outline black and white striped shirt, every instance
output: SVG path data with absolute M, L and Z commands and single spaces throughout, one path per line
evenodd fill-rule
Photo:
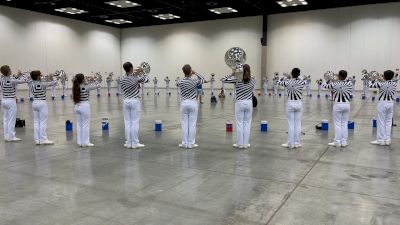
M 199 74 L 196 73 L 197 78 L 185 77 L 177 82 L 177 86 L 180 90 L 181 98 L 183 100 L 195 100 L 197 97 L 197 86 L 203 84 L 204 82 L 204 77 Z
M 302 91 L 306 84 L 306 82 L 307 81 L 296 78 L 294 79 L 289 79 L 279 80 L 277 83 L 282 86 L 285 87 L 287 99 L 293 101 L 301 100 L 302 98 Z
M 100 84 L 96 83 L 93 84 L 83 85 L 80 85 L 80 102 L 90 101 L 89 100 L 90 95 L 89 92 L 91 91 L 99 88 L 100 86 Z
M 142 76 L 132 75 L 126 75 L 122 77 L 120 82 L 122 93 L 123 91 L 123 98 L 125 99 L 140 98 L 139 93 L 139 88 L 141 83 L 145 83 L 149 82 L 149 80 L 147 74 L 146 74 Z
M 252 76 L 249 82 L 248 83 L 244 83 L 243 81 L 237 79 L 236 76 L 232 75 L 228 75 L 223 78 L 222 77 L 222 82 L 234 84 L 235 88 L 235 96 L 236 100 L 252 100 L 253 93 L 255 88 L 255 77 Z
M 46 91 L 47 87 L 51 86 L 55 86 L 57 81 L 48 82 L 36 81 L 32 81 L 28 84 L 30 85 L 30 90 L 34 100 L 46 100 Z
M 324 84 L 323 83 L 323 87 L 332 91 L 333 95 L 334 101 L 338 103 L 346 103 L 350 101 L 352 93 L 353 85 L 352 81 L 346 80 L 340 80 L 338 81 L 334 81 Z
M 0 85 L 2 93 L 2 97 L 5 99 L 16 98 L 16 87 L 18 84 L 27 83 L 27 81 L 13 78 L 9 77 L 2 77 L 0 81 Z
M 397 81 L 395 80 L 390 80 L 388 81 L 370 81 L 369 83 L 369 87 L 372 88 L 378 88 L 379 90 L 379 101 L 394 101 L 396 97 L 397 93 L 396 91 L 397 87 Z

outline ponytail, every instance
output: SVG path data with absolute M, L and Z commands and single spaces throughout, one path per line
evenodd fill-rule
M 248 64 L 244 64 L 243 67 L 243 83 L 247 84 L 248 83 L 250 82 L 251 76 L 250 66 Z
M 80 101 L 80 85 L 83 83 L 84 79 L 84 75 L 80 73 L 81 74 L 76 74 L 74 78 L 72 90 L 73 96 L 73 100 L 74 104 L 78 104 Z

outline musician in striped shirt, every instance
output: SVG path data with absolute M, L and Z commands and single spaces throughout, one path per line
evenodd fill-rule
M 89 92 L 93 90 L 99 89 L 101 86 L 97 81 L 91 84 L 86 84 L 86 80 L 83 74 L 76 74 L 73 83 L 72 91 L 73 93 L 73 100 L 75 104 L 75 108 L 74 109 L 77 120 L 77 144 L 81 147 L 92 147 L 95 145 L 90 142 L 90 123 L 91 115 L 89 99 Z
M 32 107 L 34 116 L 34 139 L 36 144 L 39 145 L 43 144 L 44 145 L 51 145 L 55 143 L 48 140 L 46 131 L 48 122 L 48 109 L 46 101 L 46 91 L 47 87 L 54 87 L 57 83 L 56 79 L 50 82 L 45 82 L 40 79 L 42 75 L 40 71 L 32 71 L 30 74 L 32 82 L 30 82 L 33 99 Z M 50 80 L 52 80 L 52 76 L 49 76 Z
M 340 147 L 346 147 L 348 144 L 348 123 L 350 111 L 350 100 L 352 93 L 353 84 L 351 80 L 346 80 L 347 76 L 347 71 L 341 70 L 338 74 L 338 80 L 334 81 L 328 81 L 323 87 L 332 91 L 334 103 L 333 108 L 333 117 L 335 129 L 335 134 L 334 141 L 328 144 L 329 146 Z
M 255 86 L 255 78 L 251 74 L 250 66 L 246 63 L 243 67 L 243 79 L 238 79 L 236 75 L 233 74 L 225 76 L 222 80 L 225 83 L 229 83 L 234 84 L 235 90 L 235 113 L 237 132 L 237 140 L 233 147 L 242 149 L 246 149 L 250 147 L 249 141 L 250 137 L 250 130 L 251 126 L 253 105 L 252 100 L 254 90 Z
M 178 147 L 185 148 L 190 148 L 188 149 L 199 147 L 195 142 L 196 130 L 196 126 L 198 113 L 197 90 L 197 86 L 204 84 L 204 77 L 197 73 L 193 71 L 190 65 L 185 64 L 182 69 L 185 77 L 177 82 L 177 86 L 180 91 L 181 99 L 181 104 L 180 108 L 182 128 L 182 142 Z M 193 74 L 197 77 L 192 78 Z
M 2 95 L 3 122 L 4 130 L 4 138 L 6 142 L 12 142 L 21 141 L 21 138 L 16 138 L 15 133 L 15 128 L 17 111 L 16 98 L 16 89 L 18 84 L 27 83 L 27 81 L 23 79 L 18 79 L 12 78 L 12 71 L 8 65 L 5 65 L 0 68 L 0 71 L 3 76 L 1 79 L 0 84 Z
M 369 82 L 369 88 L 379 88 L 379 98 L 377 106 L 377 139 L 370 144 L 379 145 L 391 145 L 391 135 L 392 121 L 393 115 L 394 101 L 396 97 L 397 81 L 393 79 L 394 75 L 394 71 L 388 70 L 384 72 L 383 79 L 385 80 L 375 80 Z
M 129 149 L 132 149 L 145 147 L 145 145 L 139 142 L 139 124 L 141 108 L 140 94 L 139 93 L 140 86 L 150 81 L 149 80 L 147 75 L 142 69 L 138 69 L 145 75 L 138 75 L 138 73 L 134 71 L 132 63 L 126 61 L 123 65 L 126 75 L 121 78 L 121 87 L 123 95 L 124 100 L 123 107 L 124 114 L 125 132 L 125 136 L 126 142 L 124 146 Z
M 287 100 L 286 107 L 286 113 L 288 125 L 288 142 L 282 145 L 282 147 L 291 148 L 289 149 L 297 148 L 301 148 L 301 132 L 303 104 L 302 103 L 302 92 L 307 82 L 298 78 L 300 75 L 300 69 L 296 68 L 293 68 L 291 74 L 291 79 L 286 78 L 286 77 L 277 81 L 277 84 L 285 87 L 286 91 Z

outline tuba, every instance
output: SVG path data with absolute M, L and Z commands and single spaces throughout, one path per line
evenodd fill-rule
M 246 54 L 244 50 L 242 48 L 238 47 L 232 47 L 226 52 L 225 57 L 225 61 L 228 66 L 232 69 L 232 73 L 238 80 L 242 80 L 243 78 L 243 64 L 245 63 L 246 59 Z
M 336 77 L 334 72 L 332 71 L 328 71 L 324 73 L 324 77 L 325 81 L 328 81 L 326 82 L 336 80 Z

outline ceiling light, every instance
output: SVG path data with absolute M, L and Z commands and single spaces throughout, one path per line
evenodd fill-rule
M 308 5 L 308 4 L 306 0 L 283 0 L 281 1 L 277 1 L 277 5 L 278 4 L 282 7 L 295 6 Z
M 208 10 L 214 13 L 219 14 L 233 13 L 238 12 L 237 10 L 230 7 L 220 7 L 222 8 L 216 8 L 210 9 Z
M 172 19 L 176 19 L 181 17 L 173 14 L 159 14 L 157 15 L 153 15 L 153 17 L 164 20 Z
M 55 11 L 61 12 L 69 14 L 78 14 L 87 13 L 87 11 L 71 7 L 66 7 L 68 8 L 63 8 L 55 9 Z
M 132 21 L 121 19 L 114 19 L 110 20 L 104 20 L 109 23 L 120 24 L 128 24 L 132 23 Z
M 115 1 L 105 2 L 105 3 L 116 7 L 123 8 L 128 8 L 133 7 L 140 6 L 140 4 L 130 1 L 122 0 L 119 0 Z

